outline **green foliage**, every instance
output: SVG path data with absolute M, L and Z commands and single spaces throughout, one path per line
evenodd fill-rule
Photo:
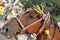
M 47 0 L 20 0 L 21 2 L 25 7 L 23 8 L 28 8 L 38 4 L 39 6 L 40 4 L 40 3 L 45 1 Z
M 57 5 L 57 8 L 53 10 L 52 11 L 52 15 L 54 15 L 56 20 L 59 21 L 60 21 L 60 0 L 20 0 L 20 1 L 24 6 L 25 10 L 27 8 L 33 7 L 33 6 L 38 4 L 39 6 L 40 4 L 40 3 L 44 2 L 47 3 L 45 2 L 49 3 L 53 3 Z
M 55 18 L 59 23 L 60 19 L 60 14 L 59 16 L 55 16 Z
M 21 2 L 24 6 L 24 8 L 28 8 L 33 6 L 33 3 L 31 1 L 25 0 L 21 0 Z
M 60 0 L 50 0 L 50 2 L 58 4 L 56 5 L 60 7 Z
M 53 10 L 53 14 L 55 14 L 55 19 L 58 21 L 60 21 L 60 0 L 52 0 L 49 2 L 55 3 L 57 6 L 57 8 Z

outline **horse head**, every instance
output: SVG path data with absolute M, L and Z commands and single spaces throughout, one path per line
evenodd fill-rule
M 14 36 L 18 33 L 20 33 L 20 31 L 26 27 L 27 27 L 31 25 L 32 26 L 26 29 L 28 30 L 25 30 L 25 33 L 33 33 L 37 32 L 41 25 L 43 21 L 40 21 L 41 20 L 42 20 L 40 15 L 36 12 L 33 10 L 25 12 L 19 17 L 16 17 L 14 20 L 10 21 L 3 26 L 3 31 L 4 29 L 3 34 L 7 36 L 9 35 L 10 36 Z M 24 28 L 22 28 L 22 26 L 23 24 Z M 40 22 L 36 22 L 37 21 L 40 20 L 38 21 Z M 34 23 L 35 21 L 36 23 Z M 19 21 L 18 22 L 18 20 L 19 20 Z M 22 24 L 22 25 L 21 26 L 21 24 Z M 32 25 L 33 24 L 35 25 Z

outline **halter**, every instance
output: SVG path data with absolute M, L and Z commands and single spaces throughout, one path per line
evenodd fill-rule
M 40 34 L 41 34 L 44 29 L 47 28 L 50 29 L 48 28 L 52 27 L 53 22 L 52 24 L 53 19 L 51 19 L 50 19 L 50 15 L 49 12 L 46 16 L 46 19 L 44 19 L 45 20 L 41 27 L 35 36 L 36 37 Z M 42 18 L 41 18 L 35 22 L 30 25 L 26 27 L 25 28 L 17 17 L 16 19 L 19 23 L 21 25 L 22 29 L 21 34 L 23 32 L 30 27 L 36 23 L 43 20 L 43 16 Z M 56 31 L 56 27 L 55 26 L 52 38 L 50 35 L 48 35 L 50 39 L 53 39 L 54 37 L 54 35 Z M 47 25 L 49 21 L 49 20 L 51 20 L 50 23 L 50 25 L 48 26 Z M 46 27 L 46 26 L 47 26 L 47 27 Z
M 20 27 L 22 28 L 21 34 L 22 32 L 24 32 L 25 30 L 32 26 L 32 25 L 36 24 L 38 22 L 42 21 L 43 19 L 44 21 L 40 29 L 39 29 L 39 31 L 36 33 L 35 37 L 36 37 L 44 31 L 44 29 L 52 26 L 52 20 L 50 19 L 51 18 L 49 12 L 46 14 L 45 18 L 44 16 L 42 16 L 43 17 L 38 20 L 35 22 L 26 27 L 24 27 L 21 22 L 17 17 L 15 17 L 18 22 L 20 26 L 21 25 Z M 51 39 L 53 39 L 54 38 L 54 35 L 56 30 L 56 27 L 54 29 L 53 37 Z M 49 26 L 47 26 L 48 23 L 50 21 L 50 25 Z M 44 15 L 44 14 L 43 14 Z M 50 20 L 51 20 L 51 21 Z M 47 27 L 46 26 L 47 26 Z
M 36 23 L 43 20 L 45 20 L 38 32 L 37 31 L 36 38 L 39 34 L 42 33 L 43 30 L 44 30 L 44 28 L 46 28 L 47 25 L 50 19 L 50 16 L 49 13 L 43 18 L 43 15 L 42 18 L 41 18 L 35 22 L 37 21 L 26 27 L 25 27 L 22 25 L 21 21 L 16 17 L 17 22 L 18 21 L 19 24 L 21 25 L 22 28 L 21 34 L 24 31 Z M 43 19 L 46 18 L 46 19 Z M 44 14 L 43 14 L 44 15 Z M 52 24 L 51 24 L 52 25 Z

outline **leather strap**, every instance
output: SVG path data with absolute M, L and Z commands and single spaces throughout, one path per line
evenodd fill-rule
M 46 17 L 44 22 L 38 32 L 36 36 L 37 36 L 43 32 L 41 31 L 45 30 L 43 29 L 46 28 L 46 24 L 47 25 L 50 18 L 49 12 Z
M 24 30 L 24 27 L 19 19 L 16 17 L 16 19 L 19 23 Z

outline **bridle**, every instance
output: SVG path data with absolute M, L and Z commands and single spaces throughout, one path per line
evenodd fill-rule
M 44 29 L 49 27 L 47 25 L 48 23 L 51 19 L 49 12 L 48 13 L 45 17 L 45 19 L 43 19 L 43 17 L 38 20 L 30 25 L 26 27 L 23 26 L 20 20 L 16 17 L 16 19 L 19 23 L 21 25 L 22 29 L 21 34 L 23 32 L 30 27 L 36 23 L 40 21 L 44 20 L 44 22 L 39 30 L 36 34 L 36 38 L 39 34 L 41 34 Z M 56 32 L 56 27 L 54 27 L 53 37 L 52 35 L 51 40 L 53 40 L 55 32 Z M 49 24 L 51 28 L 52 24 L 52 23 Z M 51 23 L 53 20 L 52 18 L 52 20 Z M 46 26 L 47 26 L 47 27 L 46 28 Z
M 42 33 L 43 30 L 48 27 L 47 25 L 50 20 L 50 13 L 48 12 L 45 17 L 43 16 L 38 20 L 37 21 L 29 25 L 26 27 L 25 28 L 19 19 L 19 18 L 15 17 L 15 18 L 18 21 L 19 25 L 22 25 L 20 26 L 22 28 L 21 34 L 22 32 L 24 32 L 24 31 L 36 23 L 41 21 L 44 20 L 44 21 L 40 29 L 38 30 L 38 32 L 36 33 L 36 38 L 37 36 Z M 55 31 L 55 28 L 54 28 L 54 31 Z M 20 17 L 21 18 L 21 16 Z M 53 35 L 54 36 L 54 34 Z M 43 14 L 44 15 L 44 14 Z M 52 25 L 52 24 L 51 24 Z M 47 26 L 47 27 L 46 26 Z M 53 38 L 53 37 L 52 38 Z
M 21 25 L 20 27 L 22 28 L 22 30 L 21 33 L 24 32 L 27 29 L 36 23 L 41 21 L 44 20 L 43 24 L 42 24 L 41 28 L 38 31 L 35 36 L 37 37 L 40 34 L 41 35 L 41 34 L 45 28 L 48 28 L 47 24 L 48 24 L 48 23 L 51 19 L 50 19 L 50 15 L 49 12 L 46 14 L 45 19 L 43 18 L 43 15 L 42 18 L 40 18 L 39 20 L 36 21 L 37 21 L 31 24 L 29 26 L 25 27 L 22 25 L 21 21 L 19 20 L 19 18 L 16 17 L 15 18 L 18 21 L 19 25 Z M 51 40 L 54 38 L 54 35 L 56 31 L 56 27 L 54 28 L 53 36 L 51 37 Z M 49 25 L 52 26 L 52 24 Z M 44 15 L 44 14 L 43 14 Z M 52 21 L 51 22 L 52 22 Z M 47 27 L 46 26 L 47 26 Z

